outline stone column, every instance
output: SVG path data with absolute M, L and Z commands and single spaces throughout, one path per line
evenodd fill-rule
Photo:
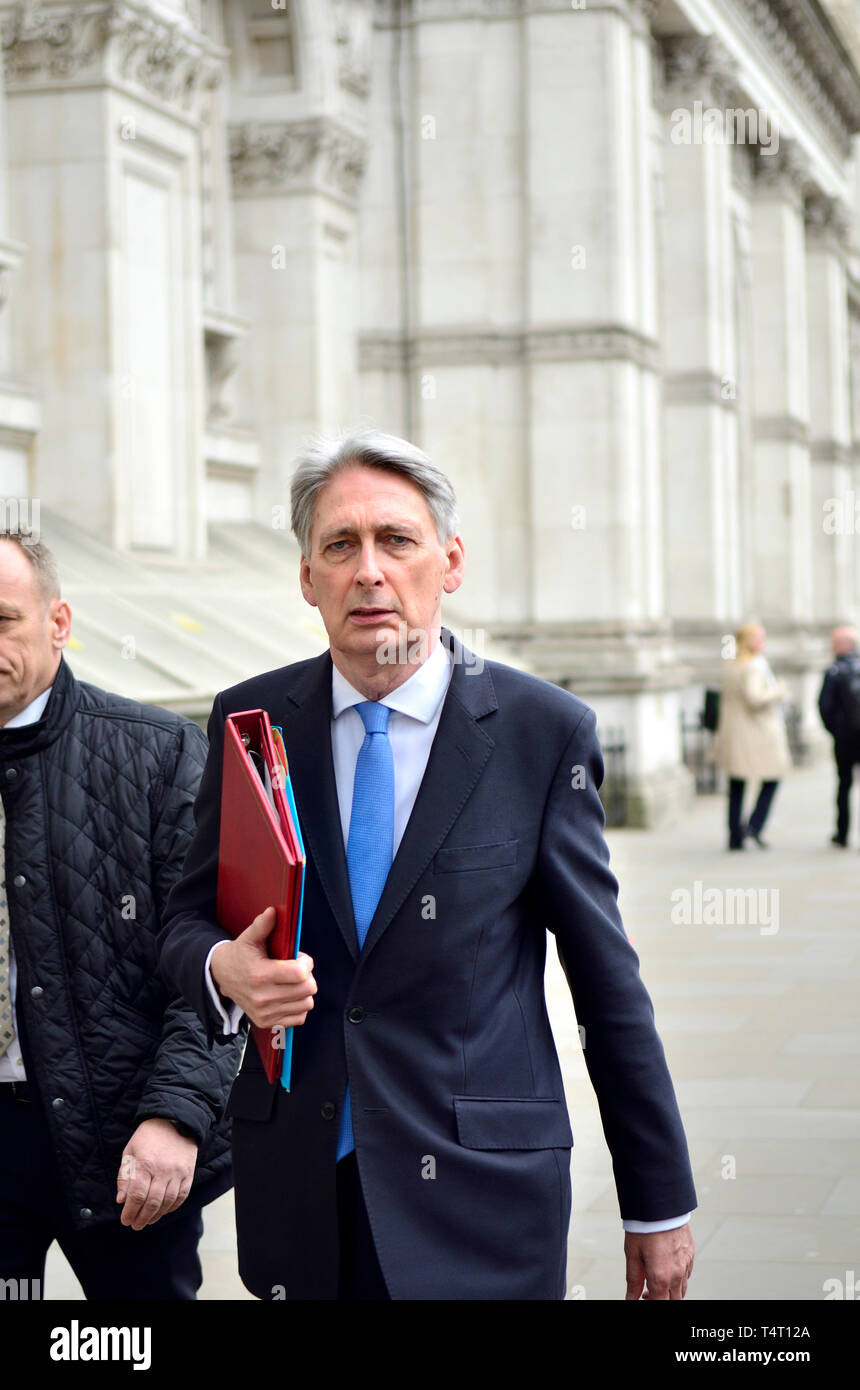
M 525 280 L 528 379 L 526 436 L 531 486 L 533 660 L 595 705 L 602 729 L 617 725 L 625 730 L 631 820 L 648 825 L 676 813 L 690 792 L 691 778 L 680 762 L 678 689 L 688 674 L 679 668 L 664 615 L 664 548 L 661 458 L 655 194 L 659 157 L 654 135 L 651 20 L 654 5 L 591 2 L 581 10 L 535 4 L 523 23 L 523 40 L 527 66 L 525 131 L 528 215 Z
M 854 519 L 854 530 L 850 532 L 852 539 L 850 550 L 851 578 L 851 593 L 848 608 L 848 617 L 855 625 L 860 626 L 860 300 L 855 300 L 850 304 L 849 325 L 851 419 L 851 446 L 849 458 L 849 476 L 850 482 L 845 511 L 846 523 L 852 514 Z
M 357 207 L 366 159 L 366 101 L 370 83 L 369 55 L 371 8 L 366 0 L 348 6 L 302 0 L 279 16 L 288 27 L 279 51 L 267 57 L 256 50 L 279 21 L 275 10 L 264 20 L 239 0 L 228 0 L 227 38 L 233 49 L 233 82 L 230 136 L 238 311 L 251 322 L 236 375 L 236 394 L 243 414 L 254 422 L 260 436 L 261 472 L 256 514 L 262 523 L 288 527 L 289 466 L 305 435 L 333 431 L 353 422 L 356 412 L 358 294 Z
M 849 526 L 847 499 L 851 486 L 851 423 L 850 374 L 845 244 L 848 232 L 847 210 L 836 200 L 815 193 L 806 202 L 806 276 L 809 346 L 809 403 L 813 563 L 813 617 L 829 627 L 848 613 L 854 602 L 853 554 L 856 544 L 853 526 Z
M 751 505 L 745 520 L 753 535 L 754 570 L 748 592 L 753 610 L 764 620 L 782 624 L 808 621 L 812 613 L 812 546 L 809 429 L 809 381 L 804 204 L 807 168 L 791 141 L 783 137 L 777 151 L 758 155 L 752 213 L 753 380 L 754 426 Z
M 15 232 L 29 244 L 12 310 L 13 340 L 18 359 L 43 396 L 44 414 L 35 483 L 69 521 L 120 549 L 140 547 L 189 557 L 201 553 L 205 538 L 203 444 L 205 402 L 200 241 L 199 105 L 203 93 L 219 80 L 224 51 L 200 33 L 184 9 L 169 18 L 154 6 L 66 0 L 37 9 L 2 7 L 9 121 L 10 214 Z
M 32 458 L 41 414 L 39 396 L 21 383 L 11 335 L 10 296 L 20 294 L 20 282 L 17 273 L 22 256 L 27 255 L 27 247 L 9 235 L 8 138 L 8 117 L 3 74 L 0 70 L 0 498 L 6 505 L 0 516 L 0 524 L 15 526 L 16 520 L 22 526 L 39 527 L 39 499 L 35 497 Z
M 665 544 L 671 559 L 666 575 L 668 612 L 685 626 L 718 632 L 738 616 L 741 587 L 738 499 L 738 369 L 734 314 L 736 260 L 731 202 L 734 127 L 727 132 L 725 112 L 734 108 L 738 93 L 736 71 L 724 47 L 712 37 L 672 37 L 663 42 L 665 77 L 660 103 L 666 121 L 662 157 L 661 335 L 663 366 L 664 485 L 667 502 Z

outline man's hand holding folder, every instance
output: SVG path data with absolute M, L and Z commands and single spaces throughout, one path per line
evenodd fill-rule
M 312 1008 L 317 986 L 312 973 L 313 959 L 302 951 L 294 960 L 273 960 L 267 953 L 266 942 L 275 925 L 275 908 L 269 907 L 255 918 L 241 935 L 233 940 L 220 943 L 213 952 L 210 967 L 213 978 L 221 995 L 237 1004 L 254 1024 L 266 1028 L 299 1026 L 304 1023 L 308 1013 Z
M 290 1089 L 293 1026 L 304 1023 L 317 988 L 311 973 L 314 962 L 299 950 L 306 860 L 282 737 L 279 728 L 272 729 L 266 710 L 230 714 L 225 725 L 216 910 L 218 921 L 234 938 L 213 948 L 208 971 L 222 998 L 230 999 L 251 1021 L 255 1041 L 268 1079 Z

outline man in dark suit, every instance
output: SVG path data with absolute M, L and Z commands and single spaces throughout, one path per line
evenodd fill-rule
M 556 686 L 469 652 L 441 624 L 441 596 L 460 587 L 464 562 L 450 482 L 420 451 L 405 441 L 368 431 L 315 446 L 297 465 L 292 482 L 292 524 L 301 545 L 302 594 L 321 611 L 331 645 L 324 654 L 240 684 L 216 697 L 209 726 L 210 751 L 196 808 L 197 833 L 169 905 L 161 946 L 161 967 L 198 1011 L 213 1038 L 234 1032 L 243 1013 L 264 1027 L 295 1026 L 291 1092 L 267 1083 L 256 1049 L 249 1045 L 231 1096 L 240 1274 L 251 1292 L 268 1299 L 563 1299 L 572 1136 L 544 996 L 546 931 L 553 932 L 569 983 L 616 1176 L 627 1257 L 627 1298 L 683 1298 L 694 1255 L 688 1220 L 695 1196 L 683 1130 L 650 1002 L 618 912 L 598 793 L 603 769 L 592 710 Z M 259 706 L 282 728 L 308 856 L 301 957 L 288 963 L 268 960 L 264 941 L 275 920 L 270 908 L 232 942 L 215 920 L 223 733 L 226 714 Z

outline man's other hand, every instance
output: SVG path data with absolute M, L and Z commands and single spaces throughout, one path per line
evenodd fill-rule
M 275 909 L 270 907 L 260 914 L 235 940 L 218 944 L 210 960 L 211 974 L 221 995 L 237 1004 L 254 1024 L 264 1028 L 300 1026 L 312 1008 L 317 986 L 312 974 L 313 959 L 304 953 L 289 961 L 273 960 L 268 956 L 265 943 L 276 922 Z
M 185 1200 L 191 1187 L 197 1158 L 197 1142 L 178 1133 L 170 1121 L 163 1118 L 150 1118 L 140 1124 L 124 1149 L 117 1180 L 117 1202 L 122 1202 L 121 1223 L 138 1231 L 153 1224 L 161 1217 L 178 1208 Z
M 625 1233 L 625 1243 L 627 1289 L 625 1300 L 680 1300 L 685 1297 L 689 1278 L 693 1268 L 695 1248 L 689 1222 L 682 1226 L 665 1231 L 646 1233 Z

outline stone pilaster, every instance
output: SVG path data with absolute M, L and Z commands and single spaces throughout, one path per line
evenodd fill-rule
M 663 80 L 660 86 L 660 107 L 666 123 L 662 154 L 661 262 L 664 453 L 665 464 L 667 572 L 667 605 L 670 615 L 685 622 L 725 623 L 739 614 L 742 588 L 738 458 L 738 394 L 746 388 L 739 378 L 734 306 L 736 261 L 730 200 L 736 138 L 747 132 L 735 128 L 732 112 L 741 108 L 736 68 L 722 44 L 712 37 L 674 36 L 662 44 Z
M 57 5 L 0 7 L 7 99 L 11 223 L 30 248 L 21 268 L 21 292 L 11 302 L 13 337 L 21 366 L 44 398 L 44 416 L 34 485 L 73 523 L 120 549 L 139 547 L 186 557 L 202 553 L 205 532 L 203 439 L 205 408 L 200 216 L 199 123 L 202 104 L 221 74 L 225 51 L 197 30 L 186 11 L 168 19 L 163 10 L 130 0 L 63 1 Z
M 845 256 L 849 222 L 846 209 L 836 200 L 814 193 L 806 202 L 806 278 L 809 354 L 809 402 L 813 567 L 813 609 L 816 620 L 831 625 L 850 609 L 854 600 L 853 552 L 857 542 L 852 530 L 844 525 L 845 502 L 851 487 L 851 417 L 847 289 Z
M 809 376 L 804 197 L 808 182 L 808 168 L 790 140 L 782 139 L 778 151 L 758 156 L 752 209 L 753 387 L 753 464 L 747 525 L 752 529 L 754 570 L 747 594 L 750 607 L 762 617 L 806 622 L 812 613 L 812 564 L 809 423 Z

